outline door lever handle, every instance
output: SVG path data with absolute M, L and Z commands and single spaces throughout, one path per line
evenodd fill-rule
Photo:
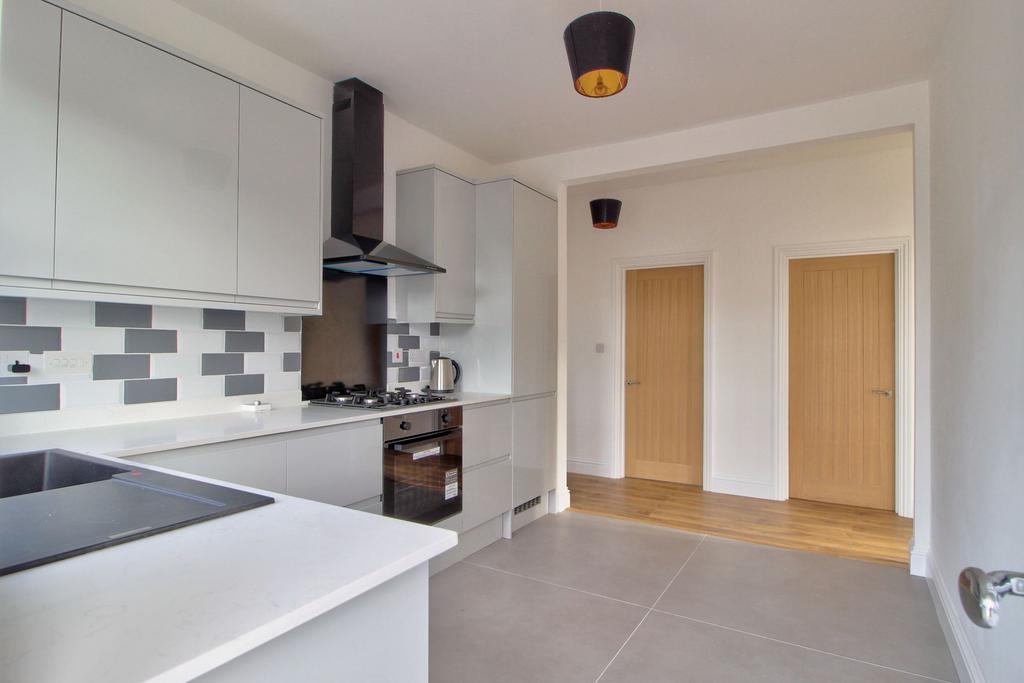
M 975 567 L 967 567 L 959 575 L 959 593 L 962 605 L 972 622 L 983 628 L 993 628 L 998 625 L 1000 602 L 1005 595 L 1024 596 L 1024 573 L 1004 571 L 987 572 Z
M 894 391 L 890 389 L 871 389 L 871 393 L 882 396 L 888 397 L 892 397 Z
M 624 382 L 627 386 L 634 385 L 639 385 L 641 381 L 634 379 L 628 379 Z

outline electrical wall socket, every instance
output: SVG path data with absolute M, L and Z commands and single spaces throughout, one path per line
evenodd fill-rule
M 64 375 L 85 374 L 91 374 L 93 369 L 93 354 L 86 352 L 71 352 L 56 351 L 44 353 L 45 372 Z
M 402 350 L 392 350 L 391 353 L 391 358 L 392 362 L 397 363 L 401 363 L 404 357 Z

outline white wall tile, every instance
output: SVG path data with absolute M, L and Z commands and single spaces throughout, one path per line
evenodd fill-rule
M 398 382 L 398 367 L 387 367 L 386 370 L 386 382 L 389 388 Z
M 301 333 L 283 333 L 267 333 L 265 339 L 265 350 L 268 352 L 275 352 L 279 353 L 288 352 L 301 352 Z
M 208 353 L 225 352 L 225 338 L 224 331 L 216 330 L 184 330 L 179 333 L 179 353 Z
M 151 377 L 156 378 L 196 376 L 201 374 L 201 353 L 179 353 L 177 354 L 151 354 Z
M 28 298 L 26 304 L 26 324 L 32 326 L 49 326 L 90 327 L 94 326 L 94 303 L 86 301 L 67 301 L 51 299 L 42 299 Z
M 153 306 L 152 327 L 156 329 L 202 330 L 202 309 L 164 306 Z
M 247 312 L 245 326 L 247 331 L 282 332 L 284 323 L 284 315 L 275 313 L 257 312 Z
M 279 372 L 283 372 L 283 354 L 271 352 L 262 353 L 256 352 L 244 353 L 244 367 L 245 373 L 254 373 L 258 374 Z
M 223 376 L 217 376 L 184 376 L 179 378 L 178 387 L 178 394 L 179 400 L 189 400 L 224 397 L 224 385 Z
M 62 409 L 82 408 L 111 405 L 118 405 L 121 401 L 121 380 L 101 380 L 99 381 L 86 381 L 62 383 L 61 392 Z
M 124 328 L 92 327 L 65 327 L 62 332 L 62 351 L 81 351 L 96 354 L 117 354 L 124 353 Z
M 264 389 L 265 393 L 288 391 L 298 391 L 300 388 L 300 373 L 271 372 L 265 374 L 265 384 Z

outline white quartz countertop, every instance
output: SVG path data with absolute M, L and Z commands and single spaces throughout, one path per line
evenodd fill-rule
M 51 448 L 62 448 L 80 453 L 125 457 L 166 450 L 363 421 L 378 420 L 385 416 L 434 409 L 445 406 L 472 405 L 502 402 L 510 399 L 508 395 L 494 394 L 462 393 L 453 396 L 453 400 L 413 407 L 409 406 L 378 410 L 300 405 L 253 413 L 239 411 L 199 416 L 120 424 L 98 427 L 7 436 L 0 436 L 0 454 Z
M 457 544 L 455 532 L 275 494 L 276 503 L 0 577 L 0 681 L 68 681 L 116 683 L 123 681 L 188 681 L 374 588 Z

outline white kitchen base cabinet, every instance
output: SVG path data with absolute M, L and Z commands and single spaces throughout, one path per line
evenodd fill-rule
M 247 681 L 252 683 L 290 681 L 334 683 L 340 681 L 366 681 L 426 683 L 429 675 L 429 599 L 428 565 L 424 563 L 396 577 L 374 589 L 215 669 L 195 680 L 206 683 Z
M 509 511 L 512 506 L 513 470 L 511 457 L 507 455 L 496 461 L 478 466 L 463 472 L 464 487 L 463 502 L 463 529 L 471 529 L 488 520 Z
M 55 175 L 54 162 L 57 140 L 57 117 L 60 56 L 61 10 L 37 0 L 4 0 L 0 6 L 0 157 L 0 274 L 15 278 L 52 278 Z
M 320 429 L 287 439 L 287 479 L 286 494 L 298 497 L 341 506 L 373 506 L 373 500 L 379 502 L 382 489 L 383 436 L 380 421 Z
M 273 437 L 252 439 L 209 446 L 201 446 L 151 453 L 133 457 L 131 460 L 192 474 L 284 494 L 286 487 L 286 448 L 283 440 Z
M 514 505 L 520 505 L 538 497 L 543 497 L 556 486 L 555 455 L 556 428 L 555 419 L 556 413 L 555 398 L 554 394 L 521 400 L 513 400 Z

